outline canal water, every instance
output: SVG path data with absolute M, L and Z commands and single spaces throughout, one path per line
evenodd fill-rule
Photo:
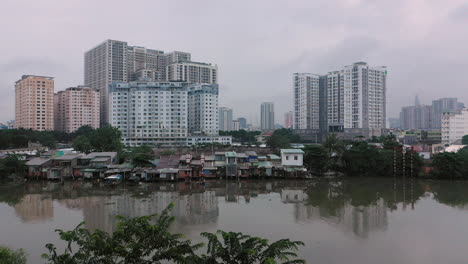
M 345 180 L 273 181 L 218 181 L 201 184 L 171 183 L 159 184 L 153 183 L 136 186 L 118 186 L 113 188 L 87 182 L 68 182 L 63 186 L 56 183 L 30 183 L 19 186 L 0 187 L 0 244 L 16 248 L 24 248 L 29 256 L 29 263 L 43 263 L 40 255 L 46 252 L 44 245 L 50 242 L 61 245 L 55 229 L 71 229 L 84 220 L 89 229 L 115 230 L 116 215 L 133 217 L 158 213 L 173 201 L 175 205 L 173 213 L 177 220 L 172 229 L 197 242 L 202 241 L 199 234 L 203 232 L 214 232 L 219 229 L 240 232 L 273 240 L 284 238 L 303 241 L 306 245 L 300 251 L 300 255 L 310 263 L 378 263 L 383 264 L 406 263 L 468 263 L 468 182 L 444 181 L 399 180 L 375 178 L 354 178 Z

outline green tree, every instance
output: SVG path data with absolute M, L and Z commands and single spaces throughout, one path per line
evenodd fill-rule
M 468 145 L 468 135 L 466 135 L 462 137 L 462 144 L 464 145 Z
M 268 138 L 266 142 L 266 145 L 271 148 L 276 149 L 285 148 L 289 148 L 291 143 L 287 136 L 278 134 L 274 134 Z
M 26 264 L 27 259 L 26 254 L 22 249 L 17 250 L 13 250 L 9 248 L 1 246 L 0 247 L 0 264 Z
M 5 177 L 12 175 L 20 176 L 25 174 L 27 169 L 25 162 L 19 155 L 15 154 L 10 154 L 5 158 L 1 160 L 0 161 L 0 171 L 3 173 L 0 173 L 0 178 Z
M 318 175 L 321 175 L 326 172 L 327 169 L 329 164 L 328 165 L 329 160 L 326 151 L 323 146 L 315 145 L 307 145 L 303 150 L 305 154 L 304 155 L 304 164 L 308 171 Z
M 219 230 L 217 234 L 209 233 L 202 233 L 202 236 L 208 238 L 207 253 L 202 255 L 200 263 L 215 264 L 228 263 L 243 264 L 260 263 L 264 264 L 287 263 L 305 263 L 305 260 L 299 259 L 291 259 L 297 257 L 296 250 L 297 252 L 299 246 L 304 246 L 303 242 L 297 241 L 292 241 L 288 239 L 283 239 L 270 244 L 268 240 L 257 237 L 252 237 L 241 233 L 231 232 L 226 232 Z M 223 239 L 220 241 L 219 236 Z
M 90 142 L 93 147 L 94 151 L 105 152 L 110 151 L 114 151 L 118 152 L 122 151 L 123 147 L 123 143 L 121 141 L 121 133 L 119 129 L 115 127 L 108 125 L 105 126 L 97 129 L 89 135 Z
M 151 161 L 153 158 L 152 151 L 152 147 L 148 145 L 143 145 L 136 147 L 131 150 L 130 156 L 132 164 L 137 167 L 144 167 L 151 166 L 153 165 Z
M 75 138 L 81 136 L 86 136 L 92 133 L 95 129 L 88 125 L 84 125 L 77 129 L 74 133 Z
M 58 253 L 56 247 L 52 244 L 47 244 L 48 253 L 42 256 L 51 264 L 75 264 L 90 263 L 115 264 L 164 263 L 168 261 L 173 261 L 176 263 L 194 263 L 195 257 L 194 251 L 201 247 L 203 244 L 193 244 L 188 240 L 183 240 L 181 234 L 173 234 L 169 232 L 169 227 L 174 222 L 174 217 L 170 216 L 170 210 L 173 206 L 172 204 L 158 216 L 154 215 L 134 218 L 119 217 L 119 222 L 117 226 L 117 230 L 111 234 L 98 230 L 91 232 L 83 227 L 83 223 L 71 231 L 56 230 L 60 233 L 60 238 L 66 242 L 67 246 L 63 253 Z M 156 221 L 153 225 L 152 221 Z
M 435 156 L 432 162 L 433 171 L 432 172 L 433 175 L 439 178 L 463 178 L 463 160 L 458 153 L 444 152 L 445 153 L 440 153 Z
M 72 144 L 74 149 L 81 152 L 88 153 L 92 152 L 93 148 L 93 146 L 92 146 L 89 138 L 87 137 L 89 136 L 81 135 L 74 139 L 73 144 Z

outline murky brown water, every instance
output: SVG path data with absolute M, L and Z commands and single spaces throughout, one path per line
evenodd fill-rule
M 44 245 L 49 242 L 60 243 L 54 229 L 72 229 L 82 221 L 86 221 L 87 227 L 112 231 L 115 227 L 115 215 L 138 216 L 160 212 L 171 202 L 176 203 L 173 212 L 176 217 L 174 231 L 183 233 L 195 241 L 200 241 L 199 232 L 214 232 L 218 229 L 241 232 L 274 240 L 284 238 L 303 241 L 307 244 L 301 251 L 301 255 L 311 263 L 379 263 L 383 264 L 406 263 L 468 263 L 468 186 L 468 182 L 399 180 L 372 178 L 338 181 L 318 180 L 304 181 L 285 181 L 213 182 L 205 185 L 179 183 L 173 184 L 145 184 L 133 187 L 118 187 L 114 189 L 85 182 L 68 183 L 64 186 L 54 183 L 32 183 L 17 187 L 0 187 L 0 244 L 27 250 L 30 263 L 44 263 L 39 256 L 46 251 Z

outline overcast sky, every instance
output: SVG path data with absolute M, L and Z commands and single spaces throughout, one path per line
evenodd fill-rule
M 184 1 L 134 0 L 128 1 L 110 0 L 2 0 L 0 22 L 1 47 L 0 52 L 0 87 L 2 94 L 0 105 L 0 121 L 14 118 L 14 82 L 24 74 L 55 76 L 56 91 L 83 83 L 83 53 L 106 39 L 124 40 L 130 44 L 168 51 L 176 50 L 192 52 L 192 60 L 219 64 L 220 106 L 233 107 L 235 117 L 247 117 L 249 122 L 259 123 L 260 102 L 269 101 L 275 102 L 276 122 L 283 123 L 283 113 L 292 109 L 292 72 L 326 73 L 357 61 L 366 61 L 372 66 L 388 66 L 387 117 L 397 116 L 401 106 L 414 103 L 414 96 L 418 94 L 423 104 L 440 97 L 456 97 L 468 104 L 468 0 L 460 0 L 260 0 L 188 0 Z

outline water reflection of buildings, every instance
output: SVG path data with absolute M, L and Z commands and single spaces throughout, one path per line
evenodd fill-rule
M 120 195 L 106 196 L 80 197 L 84 220 L 88 228 L 93 229 L 100 229 L 109 232 L 114 231 L 116 226 L 117 221 L 115 217 L 119 215 L 127 217 L 134 217 L 161 213 L 171 202 L 175 204 L 171 212 L 175 217 L 175 227 L 213 223 L 217 221 L 219 211 L 215 193 L 214 191 L 206 191 L 201 193 L 197 193 L 182 195 L 178 192 L 172 191 L 167 192 L 155 192 L 143 197 L 135 197 L 130 194 L 125 193 Z
M 281 198 L 283 203 L 294 203 L 295 219 L 300 222 L 305 222 L 318 220 L 322 220 L 332 225 L 340 228 L 347 232 L 352 232 L 357 236 L 365 238 L 373 231 L 386 230 L 388 223 L 387 208 L 384 199 L 380 198 L 370 205 L 366 206 L 357 206 L 351 205 L 348 201 L 338 206 L 336 205 L 330 204 L 331 208 L 327 208 L 327 206 L 317 206 L 307 205 L 308 196 L 303 189 L 285 189 L 281 191 Z
M 54 217 L 53 205 L 53 201 L 49 198 L 44 197 L 44 195 L 40 194 L 26 194 L 19 203 L 14 206 L 16 215 L 24 222 L 34 222 L 48 220 Z

